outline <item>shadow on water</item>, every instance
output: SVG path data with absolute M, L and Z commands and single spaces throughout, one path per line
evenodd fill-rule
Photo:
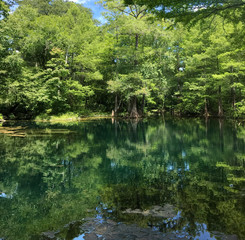
M 223 120 L 171 119 L 156 119 L 136 121 L 122 121 L 114 119 L 61 124 L 17 122 L 13 123 L 5 122 L 0 129 L 0 238 L 7 239 L 111 239 L 220 239 L 245 239 L 245 135 L 245 128 L 233 125 Z

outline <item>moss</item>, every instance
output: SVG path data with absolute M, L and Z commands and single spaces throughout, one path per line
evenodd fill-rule
M 83 120 L 89 118 L 102 118 L 109 117 L 111 116 L 107 113 L 96 112 L 76 113 L 69 112 L 67 113 L 66 113 L 58 115 L 53 115 L 43 114 L 36 117 L 35 120 L 36 121 L 73 121 Z
M 0 122 L 3 121 L 4 121 L 3 115 L 0 113 Z

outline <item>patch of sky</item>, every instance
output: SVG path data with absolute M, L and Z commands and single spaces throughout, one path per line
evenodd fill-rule
M 12 195 L 8 195 L 2 192 L 0 195 L 1 198 L 5 198 L 12 199 L 14 197 Z
M 174 166 L 173 165 L 169 165 L 167 168 L 167 171 L 171 171 L 174 170 Z
M 195 234 L 195 236 L 192 236 L 188 234 L 189 224 L 185 225 L 182 229 L 181 231 L 175 231 L 175 232 L 179 238 L 183 238 L 197 240 L 216 240 L 216 237 L 212 236 L 212 234 L 208 231 L 207 226 L 206 224 L 202 223 L 203 224 L 197 223 L 196 223 L 198 231 Z
M 116 167 L 116 163 L 112 162 L 111 161 L 111 166 L 112 168 Z
M 198 228 L 200 229 L 198 233 L 197 232 L 197 236 L 193 239 L 196 240 L 205 240 L 207 239 L 212 240 L 216 240 L 216 238 L 211 236 L 210 232 L 207 231 L 207 225 L 205 224 L 198 224 Z
M 182 151 L 182 156 L 183 158 L 186 157 L 186 153 L 183 149 Z
M 73 239 L 74 240 L 84 240 L 85 238 L 84 239 L 85 235 L 86 234 L 83 234 Z
M 190 169 L 189 163 L 185 162 L 184 165 L 185 163 L 185 171 L 189 171 Z
M 68 0 L 74 2 L 78 4 L 83 4 L 84 7 L 89 8 L 92 10 L 94 18 L 98 20 L 101 24 L 105 24 L 107 22 L 103 15 L 101 14 L 106 10 L 99 4 L 97 4 L 98 0 Z

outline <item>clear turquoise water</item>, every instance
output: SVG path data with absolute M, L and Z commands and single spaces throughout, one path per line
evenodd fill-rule
M 153 119 L 136 122 L 130 121 L 98 120 L 94 121 L 57 124 L 20 122 L 16 123 L 4 123 L 4 127 L 14 128 L 19 125 L 25 129 L 16 129 L 14 135 L 0 133 L 0 238 L 11 239 L 40 239 L 42 232 L 61 230 L 60 239 L 75 239 L 82 235 L 78 227 L 68 233 L 62 230 L 66 224 L 88 217 L 93 217 L 101 220 L 106 219 L 129 224 L 136 224 L 142 228 L 149 227 L 156 231 L 187 233 L 190 239 L 218 239 L 217 234 L 233 235 L 239 239 L 245 239 L 245 127 L 232 124 L 222 120 L 206 120 L 183 119 Z M 170 206 L 171 214 L 165 213 L 156 215 L 147 213 L 153 208 Z

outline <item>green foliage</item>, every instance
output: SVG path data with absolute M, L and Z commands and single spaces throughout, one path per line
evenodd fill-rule
M 0 109 L 7 118 L 25 118 L 30 119 L 42 113 L 51 114 L 57 114 L 64 113 L 68 111 L 78 112 L 84 109 L 93 95 L 97 93 L 101 94 L 104 83 L 102 74 L 100 72 L 100 66 L 103 62 L 101 59 L 104 54 L 103 41 L 104 35 L 99 33 L 99 29 L 95 25 L 90 11 L 74 3 L 70 3 L 56 0 L 51 5 L 46 1 L 22 1 L 19 8 L 12 14 L 9 17 L 7 21 L 1 21 L 2 28 L 2 36 L 5 36 L 0 44 L 0 50 L 1 56 L 0 63 L 1 67 L 0 76 L 2 79 L 0 88 L 3 93 L 0 98 Z
M 0 2 L 0 19 L 5 18 L 8 16 L 10 10 L 10 6 L 14 4 L 14 0 L 3 0 L 1 1 Z
M 127 4 L 135 4 L 144 5 L 148 7 L 148 9 L 155 13 L 160 17 L 169 18 L 173 18 L 178 21 L 189 23 L 191 21 L 197 22 L 198 20 L 202 20 L 211 16 L 216 15 L 220 15 L 232 20 L 244 20 L 245 8 L 245 4 L 243 0 L 180 0 L 182 1 L 176 0 L 150 0 L 152 1 L 144 0 L 123 0 Z M 241 14 L 236 16 L 235 17 L 233 13 L 237 10 L 241 10 Z
M 184 115 L 226 116 L 238 118 L 243 117 L 245 112 L 244 107 L 245 87 L 244 22 L 241 18 L 244 14 L 244 3 L 238 0 L 235 5 L 230 1 L 226 1 L 223 5 L 215 0 L 212 7 L 208 1 L 201 2 L 209 7 L 200 9 L 196 8 L 201 1 L 186 1 L 187 5 L 183 6 L 183 2 L 158 0 L 141 5 L 144 1 L 137 1 L 132 5 L 125 5 L 123 1 L 108 0 L 99 2 L 107 11 L 103 14 L 108 21 L 103 25 L 98 26 L 98 22 L 92 18 L 91 11 L 78 4 L 61 0 L 48 1 L 44 0 L 23 0 L 15 11 L 6 18 L 0 19 L 0 89 L 2 93 L 0 97 L 0 111 L 6 118 L 29 119 L 41 114 L 48 115 L 59 115 L 67 112 L 82 113 L 94 111 L 121 113 L 137 117 L 149 111 L 159 112 L 168 111 L 173 114 Z M 173 21 L 168 19 L 155 19 L 153 14 L 147 8 L 160 3 L 164 3 L 166 8 L 172 6 L 171 11 L 165 12 L 165 16 L 174 17 L 179 10 L 181 19 L 186 11 L 191 14 L 185 17 L 203 16 L 213 10 L 214 5 L 219 8 L 220 16 L 208 16 L 189 28 L 180 23 L 173 25 Z M 235 8 L 233 16 L 229 10 Z M 224 12 L 228 18 L 223 17 Z

